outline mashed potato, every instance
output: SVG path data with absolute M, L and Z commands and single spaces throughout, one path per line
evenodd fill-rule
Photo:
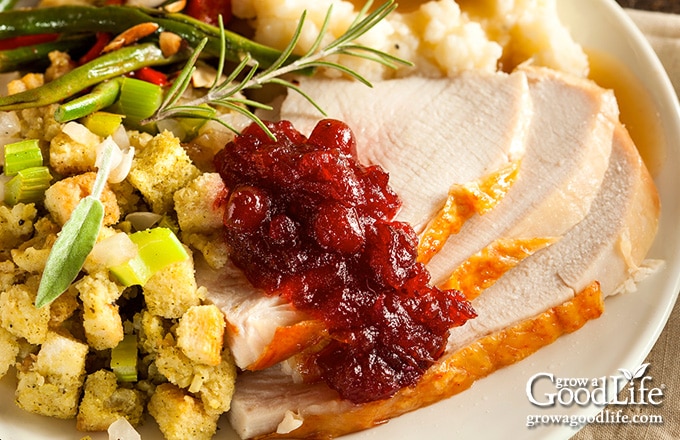
M 353 68 L 371 80 L 414 74 L 434 76 L 451 76 L 467 70 L 493 71 L 498 70 L 509 71 L 525 61 L 578 75 L 586 75 L 588 70 L 587 58 L 579 45 L 575 43 L 558 18 L 556 0 L 437 0 L 423 3 L 418 7 L 399 10 L 362 37 L 361 43 L 413 62 L 418 67 L 402 67 L 395 71 L 374 63 L 359 59 L 342 59 L 343 63 Z M 307 10 L 306 22 L 297 50 L 302 53 L 309 48 L 317 36 L 329 7 L 333 7 L 327 41 L 340 36 L 359 11 L 352 2 L 331 0 L 291 0 L 284 3 L 277 0 L 233 0 L 232 7 L 235 17 L 250 20 L 255 30 L 255 40 L 281 49 L 289 42 L 303 11 Z

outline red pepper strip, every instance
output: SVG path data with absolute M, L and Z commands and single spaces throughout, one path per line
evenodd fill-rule
M 222 19 L 224 24 L 228 23 L 232 17 L 231 0 L 188 0 L 187 4 L 183 12 L 184 13 L 192 17 L 209 24 L 217 26 L 218 24 L 218 15 L 222 14 Z
M 112 38 L 109 33 L 101 32 L 96 32 L 96 41 L 92 47 L 77 61 L 81 65 L 93 60 L 101 55 L 102 49 L 110 42 Z
M 170 84 L 167 75 L 159 71 L 149 67 L 143 67 L 133 72 L 132 76 L 135 78 L 152 83 L 158 85 L 162 87 L 166 86 Z
M 0 40 L 0 50 L 9 50 L 54 41 L 59 37 L 59 33 L 45 33 L 41 34 L 27 35 L 22 36 L 12 37 Z

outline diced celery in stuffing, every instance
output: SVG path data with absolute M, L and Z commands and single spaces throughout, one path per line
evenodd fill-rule
M 110 270 L 124 286 L 138 285 L 144 286 L 152 276 L 169 265 L 189 259 L 189 255 L 183 245 L 170 229 L 158 227 L 132 233 L 129 237 L 138 247 L 138 255 L 125 263 L 110 268 Z

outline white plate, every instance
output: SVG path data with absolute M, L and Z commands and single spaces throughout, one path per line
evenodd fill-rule
M 566 336 L 522 362 L 499 371 L 487 378 L 479 381 L 468 391 L 431 406 L 395 419 L 382 426 L 345 437 L 352 440 L 425 438 L 429 440 L 459 438 L 493 439 L 508 438 L 537 439 L 555 438 L 566 439 L 576 432 L 573 428 L 561 426 L 526 428 L 527 415 L 556 413 L 592 416 L 599 412 L 599 407 L 591 405 L 545 410 L 533 406 L 526 397 L 525 388 L 529 377 L 540 372 L 549 372 L 561 377 L 594 378 L 618 374 L 618 368 L 634 369 L 642 363 L 662 330 L 675 302 L 680 286 L 680 231 L 676 219 L 680 218 L 680 207 L 676 189 L 680 187 L 680 174 L 674 169 L 680 161 L 680 144 L 668 142 L 661 146 L 661 165 L 654 175 L 663 201 L 659 235 L 649 257 L 666 260 L 667 268 L 641 284 L 638 292 L 607 299 L 605 314 L 576 333 Z M 672 87 L 660 63 L 642 35 L 613 0 L 558 0 L 561 15 L 578 41 L 587 48 L 612 55 L 625 64 L 646 85 L 661 121 L 663 139 L 680 140 L 680 110 Z M 73 421 L 54 420 L 22 412 L 12 404 L 13 382 L 7 377 L 0 384 L 0 393 L 8 401 L 0 406 L 0 440 L 18 440 L 49 438 L 53 440 L 80 439 L 85 434 L 76 432 Z M 162 438 L 150 420 L 141 430 L 143 440 L 154 440 Z M 227 440 L 238 439 L 224 422 L 216 438 Z M 109 438 L 105 433 L 90 434 L 96 440 Z

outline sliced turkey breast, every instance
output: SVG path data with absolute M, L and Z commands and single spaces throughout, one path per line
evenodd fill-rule
M 618 124 L 614 134 L 611 161 L 601 187 L 590 211 L 583 221 L 567 232 L 561 240 L 528 258 L 497 281 L 472 302 L 479 316 L 462 327 L 451 329 L 448 350 L 454 350 L 486 334 L 500 330 L 515 321 L 526 319 L 567 300 L 594 280 L 598 281 L 603 295 L 608 296 L 620 291 L 633 278 L 648 251 L 656 234 L 660 206 L 658 196 L 653 182 L 625 128 Z
M 482 74 L 474 72 L 451 78 L 428 78 L 414 77 L 376 82 L 371 89 L 356 81 L 348 81 L 302 78 L 300 86 L 330 117 L 346 122 L 355 132 L 359 160 L 366 164 L 380 164 L 390 175 L 390 183 L 404 203 L 398 218 L 411 224 L 418 233 L 444 202 L 451 184 L 471 181 L 523 156 L 526 137 L 533 112 L 525 74 L 521 72 L 510 74 Z M 291 121 L 302 133 L 309 132 L 322 116 L 309 102 L 298 94 L 290 94 L 281 105 L 280 118 Z
M 438 398 L 443 398 L 468 387 L 450 387 L 454 376 L 461 372 L 449 366 L 448 361 L 459 351 L 490 335 L 524 322 L 535 324 L 531 320 L 548 310 L 574 299 L 578 289 L 598 281 L 604 296 L 617 292 L 634 275 L 650 247 L 656 232 L 659 209 L 659 201 L 655 187 L 626 130 L 619 124 L 614 133 L 611 159 L 603 182 L 586 218 L 574 227 L 557 243 L 539 251 L 508 272 L 473 301 L 479 317 L 452 331 L 446 356 L 432 368 L 436 372 L 426 376 L 414 391 L 409 389 L 391 399 L 362 405 L 354 405 L 337 399 L 332 391 L 319 384 L 295 384 L 278 366 L 267 371 L 242 375 L 238 380 L 229 418 L 235 430 L 244 438 L 276 435 L 277 427 L 293 438 L 336 436 L 354 430 L 368 428 L 389 418 L 433 402 L 427 395 L 413 396 L 421 388 L 426 391 L 439 390 Z M 539 322 L 547 328 L 565 324 L 553 323 Z M 532 338 L 531 330 L 523 336 L 520 328 L 519 337 Z M 489 345 L 481 344 L 476 350 L 488 350 Z M 584 304 L 576 308 L 592 307 Z M 491 367 L 500 368 L 502 363 Z M 273 386 L 266 388 L 268 382 Z
M 207 289 L 207 298 L 221 309 L 225 315 L 227 323 L 226 334 L 226 341 L 232 352 L 236 365 L 242 369 L 258 369 L 270 366 L 305 348 L 305 346 L 314 342 L 323 332 L 318 322 L 310 320 L 305 314 L 294 309 L 290 304 L 280 297 L 267 295 L 261 290 L 254 287 L 236 267 L 230 266 L 214 271 L 200 256 L 196 258 L 195 271 L 197 283 Z
M 412 224 L 425 224 L 443 202 L 452 183 L 474 180 L 489 170 L 493 171 L 523 154 L 526 135 L 532 115 L 527 79 L 524 73 L 510 74 L 465 74 L 453 79 L 410 78 L 377 83 L 373 89 L 354 81 L 307 80 L 302 85 L 331 115 L 346 120 L 355 131 L 358 155 L 363 163 L 376 163 L 400 170 L 390 175 L 390 186 L 399 189 L 399 196 L 404 202 L 400 219 L 408 218 Z M 196 270 L 197 283 L 208 289 L 207 297 L 224 311 L 228 323 L 227 340 L 239 367 L 243 369 L 262 369 L 286 358 L 296 349 L 300 350 L 316 340 L 319 326 L 278 298 L 268 297 L 262 291 L 252 288 L 240 274 L 223 270 L 219 273 L 198 262 Z M 295 119 L 296 129 L 308 134 L 321 116 L 317 110 L 298 96 L 292 95 L 283 103 L 285 117 Z
M 601 185 L 610 157 L 614 126 L 618 119 L 618 106 L 612 92 L 601 88 L 589 80 L 565 75 L 545 68 L 524 68 L 529 80 L 534 113 L 525 153 L 517 180 L 497 207 L 484 215 L 475 216 L 468 220 L 457 235 L 451 237 L 443 248 L 427 265 L 435 284 L 442 282 L 462 262 L 499 238 L 507 239 L 541 237 L 558 237 L 584 218 Z
M 452 184 L 468 182 L 499 168 L 518 151 L 523 151 L 519 177 L 497 208 L 484 215 L 474 216 L 428 265 L 435 285 L 441 282 L 463 261 L 499 238 L 524 238 L 530 230 L 532 236 L 558 236 L 583 219 L 596 195 L 607 167 L 614 124 L 618 119 L 618 108 L 613 92 L 601 88 L 591 81 L 543 68 L 526 67 L 514 74 L 528 76 L 532 117 L 527 129 L 526 119 L 514 133 L 517 141 L 505 152 L 487 147 L 499 144 L 491 141 L 513 133 L 507 131 L 508 121 L 505 110 L 499 114 L 499 99 L 505 96 L 509 79 L 496 75 L 482 76 L 471 74 L 452 79 L 411 78 L 378 82 L 370 92 L 360 91 L 363 85 L 350 82 L 309 79 L 300 85 L 331 117 L 343 120 L 356 130 L 360 157 L 368 163 L 381 165 L 390 175 L 391 185 L 404 202 L 398 219 L 409 222 L 419 233 L 443 204 L 448 189 Z M 290 95 L 282 103 L 280 116 L 300 127 L 312 125 L 321 117 L 306 100 L 298 95 Z

